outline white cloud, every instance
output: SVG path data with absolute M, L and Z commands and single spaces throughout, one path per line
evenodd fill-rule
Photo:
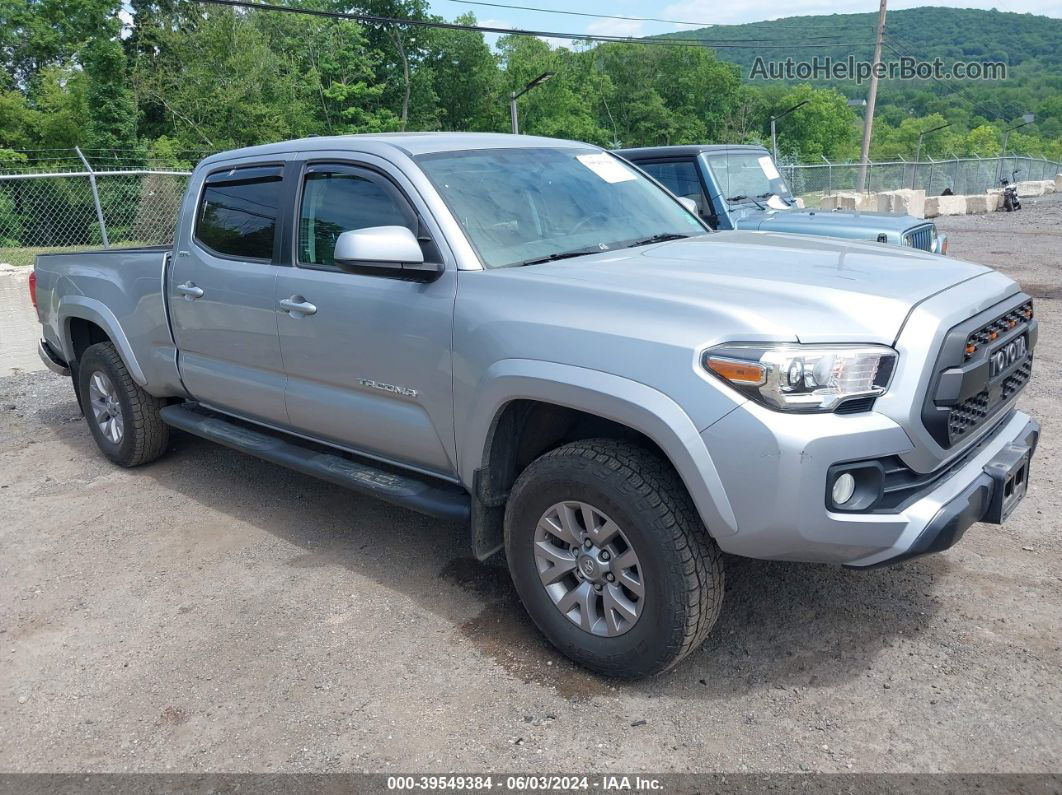
M 636 20 L 608 19 L 600 19 L 587 24 L 586 33 L 594 35 L 629 37 L 636 37 L 644 35 L 644 23 Z

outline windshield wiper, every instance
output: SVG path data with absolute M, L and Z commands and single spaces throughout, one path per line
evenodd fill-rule
M 688 238 L 690 235 L 675 233 L 658 234 L 627 244 L 626 248 L 636 247 L 655 243 Z
M 755 197 L 761 199 L 769 199 L 776 196 L 789 207 L 793 206 L 795 203 L 795 201 L 788 199 L 780 194 L 773 192 L 768 192 Z
M 726 201 L 729 203 L 749 200 L 756 204 L 759 209 L 765 209 L 764 205 L 759 202 L 756 197 L 752 197 L 745 195 L 735 195 L 737 196 L 727 197 Z
M 515 263 L 518 266 L 525 266 L 539 264 L 596 253 L 602 250 L 600 247 L 595 247 L 556 253 L 541 257 L 522 261 Z

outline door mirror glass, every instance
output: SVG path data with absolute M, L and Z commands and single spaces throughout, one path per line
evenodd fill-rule
M 340 234 L 336 241 L 334 257 L 337 265 L 370 263 L 413 264 L 423 264 L 424 257 L 419 243 L 411 231 L 403 226 L 379 226 L 345 231 Z

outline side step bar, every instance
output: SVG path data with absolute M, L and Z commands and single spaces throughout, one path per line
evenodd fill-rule
M 396 473 L 319 449 L 290 436 L 284 438 L 255 430 L 233 421 L 199 411 L 184 405 L 170 405 L 161 409 L 161 418 L 170 426 L 265 460 L 367 495 L 440 519 L 468 522 L 470 518 L 470 496 L 458 486 Z

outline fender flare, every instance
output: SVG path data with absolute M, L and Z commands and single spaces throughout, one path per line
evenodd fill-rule
M 505 406 L 515 400 L 526 399 L 559 405 L 603 417 L 636 430 L 655 442 L 669 459 L 686 487 L 705 525 L 713 537 L 728 536 L 737 532 L 737 521 L 716 468 L 696 426 L 680 406 L 665 394 L 644 384 L 596 370 L 538 360 L 507 359 L 497 362 L 487 369 L 473 394 L 475 399 L 464 418 L 458 449 L 459 472 L 462 482 L 471 484 L 474 471 L 484 465 L 494 422 Z
M 61 297 L 57 310 L 64 356 L 68 362 L 73 362 L 75 358 L 70 330 L 70 320 L 77 318 L 89 321 L 102 328 L 116 347 L 133 380 L 141 387 L 147 386 L 148 381 L 118 320 L 111 310 L 99 300 L 80 295 L 71 295 Z

